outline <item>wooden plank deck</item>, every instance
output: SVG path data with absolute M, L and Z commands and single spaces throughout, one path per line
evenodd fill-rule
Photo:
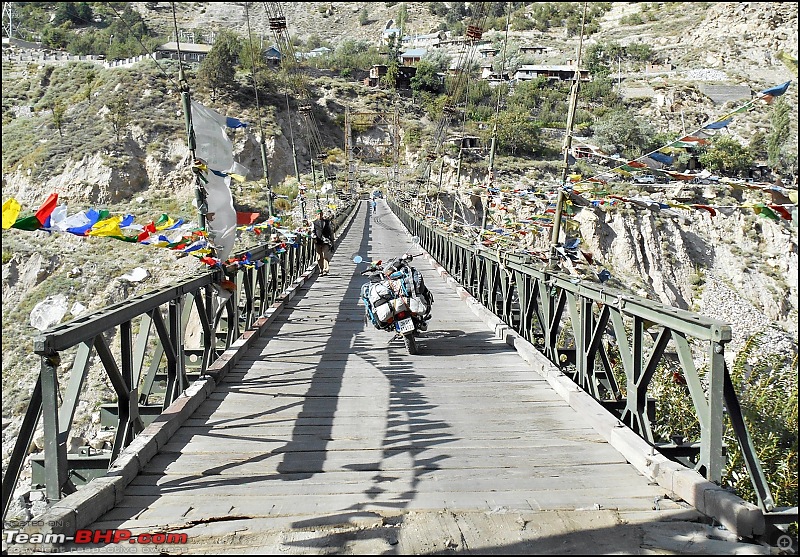
M 333 258 L 330 275 L 312 279 L 209 397 L 127 489 L 121 502 L 89 528 L 129 529 L 136 533 L 187 532 L 189 544 L 160 547 L 164 552 L 359 553 L 426 553 L 451 550 L 502 553 L 616 552 L 729 553 L 712 544 L 695 511 L 666 498 L 664 490 L 639 474 L 539 377 L 513 349 L 496 338 L 421 257 L 417 266 L 436 297 L 429 329 L 418 340 L 420 354 L 410 356 L 401 341 L 364 323 L 359 291 L 363 281 L 351 257 L 386 259 L 413 248 L 408 233 L 380 200 L 378 217 L 370 218 L 364 202 Z

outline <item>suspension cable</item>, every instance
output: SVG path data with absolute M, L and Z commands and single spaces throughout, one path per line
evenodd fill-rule
M 445 94 L 445 103 L 442 109 L 442 113 L 437 121 L 433 136 L 432 147 L 422 159 L 417 171 L 417 176 L 424 176 L 431 161 L 436 159 L 440 154 L 445 139 L 446 131 L 451 121 L 458 111 L 458 106 L 469 81 L 469 71 L 474 63 L 477 50 L 477 43 L 482 37 L 491 2 L 480 2 L 472 4 L 476 11 L 465 31 L 467 47 L 459 54 L 459 58 L 454 79 L 450 80 L 448 89 Z
M 497 92 L 493 128 L 490 149 L 489 165 L 487 173 L 486 184 L 486 197 L 483 211 L 481 229 L 478 239 L 481 241 L 487 225 L 489 215 L 491 194 L 490 189 L 493 185 L 494 179 L 494 166 L 497 143 L 497 136 L 499 121 L 499 117 L 505 70 L 510 22 L 510 17 L 512 9 L 512 2 L 506 2 L 506 27 L 501 60 L 500 75 L 501 82 L 497 87 Z
M 260 138 L 260 149 L 263 171 L 263 177 L 268 196 L 268 214 L 270 218 L 274 216 L 273 201 L 273 194 L 271 185 L 269 179 L 265 142 L 265 135 L 258 92 L 258 85 L 256 73 L 256 58 L 250 21 L 249 8 L 249 2 L 245 2 L 244 4 L 247 27 L 249 47 L 249 51 L 251 59 L 251 76 L 252 78 Z
M 304 121 L 313 163 L 313 157 L 321 158 L 325 155 L 319 130 L 313 114 L 311 97 L 304 74 L 298 70 L 297 55 L 287 30 L 286 19 L 279 4 L 275 2 L 264 2 L 265 10 L 278 47 L 282 54 L 282 66 L 286 73 L 286 83 L 287 89 L 291 87 L 298 100 L 298 110 Z

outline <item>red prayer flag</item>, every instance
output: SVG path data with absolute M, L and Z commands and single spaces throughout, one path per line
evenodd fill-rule
M 151 220 L 151 222 L 144 226 L 144 230 L 138 236 L 137 241 L 142 242 L 148 239 L 151 234 L 156 232 L 155 224 Z
M 254 223 L 261 214 L 258 212 L 236 212 L 237 221 L 237 225 L 249 225 Z
M 47 220 L 50 216 L 54 210 L 57 204 L 58 197 L 58 193 L 51 193 L 39 209 L 36 211 L 35 216 L 38 221 L 44 226 Z
M 712 217 L 717 215 L 716 210 L 712 207 L 706 205 L 694 204 L 696 205 L 692 205 L 692 207 L 704 209 L 708 211 L 711 215 Z
M 791 213 L 784 207 L 780 205 L 767 205 L 772 209 L 779 214 L 785 219 L 791 221 L 792 219 Z

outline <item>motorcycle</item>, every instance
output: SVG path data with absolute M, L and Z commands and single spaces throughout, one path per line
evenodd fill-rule
M 406 253 L 384 263 L 380 261 L 370 263 L 368 268 L 361 272 L 361 276 L 368 276 L 370 281 L 362 285 L 360 295 L 365 307 L 365 322 L 371 322 L 375 328 L 395 333 L 396 337 L 402 337 L 408 353 L 412 355 L 417 354 L 416 336 L 427 330 L 434 295 L 426 287 L 421 273 L 410 264 L 415 255 Z M 359 255 L 352 260 L 359 265 L 363 260 Z

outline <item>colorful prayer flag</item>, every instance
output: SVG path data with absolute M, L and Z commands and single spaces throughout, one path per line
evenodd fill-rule
M 47 221 L 47 220 L 57 205 L 58 195 L 57 193 L 51 193 L 35 214 L 35 215 L 43 227 Z
M 9 229 L 15 222 L 21 210 L 21 206 L 14 198 L 10 198 L 3 203 L 2 208 L 2 229 Z
M 759 93 L 760 96 L 764 96 L 768 95 L 774 97 L 783 95 L 787 91 L 791 81 L 788 81 L 784 83 L 765 90 Z

